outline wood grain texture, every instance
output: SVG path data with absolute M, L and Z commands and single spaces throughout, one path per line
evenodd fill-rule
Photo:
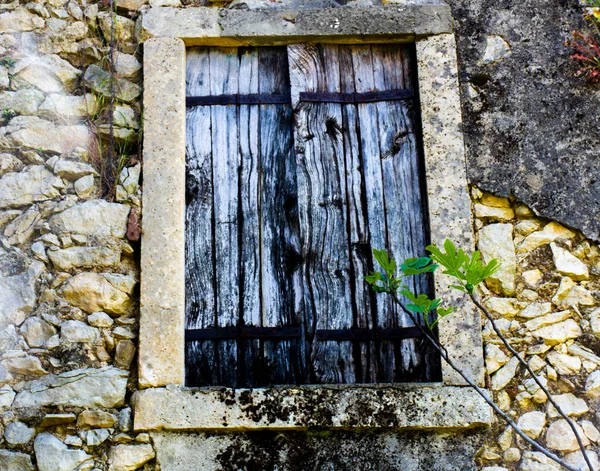
M 214 285 L 213 220 L 213 191 L 211 125 L 210 107 L 198 107 L 187 110 L 186 135 L 186 185 L 187 189 L 186 210 L 186 329 L 212 327 L 216 325 L 216 305 Z M 215 352 L 216 342 L 186 342 L 186 384 L 214 384 L 217 380 L 214 366 L 216 361 Z M 186 92 L 187 96 L 210 94 L 209 53 L 207 48 L 192 48 L 187 52 Z

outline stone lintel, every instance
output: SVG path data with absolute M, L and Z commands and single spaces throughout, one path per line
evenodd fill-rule
M 470 199 L 467 186 L 465 151 L 461 126 L 462 122 L 458 78 L 456 46 L 454 34 L 445 34 L 427 38 L 416 43 L 425 163 L 431 242 L 441 247 L 447 238 L 468 251 L 474 251 L 474 241 Z M 481 385 L 484 379 L 480 315 L 476 308 L 466 295 L 451 288 L 452 279 L 438 271 L 435 276 L 436 295 L 444 300 L 444 304 L 458 307 L 457 312 L 442 320 L 439 325 L 441 343 L 446 347 L 455 363 Z M 444 385 L 463 385 L 466 381 L 442 361 Z
M 290 9 L 275 8 L 254 10 L 222 9 L 203 7 L 181 9 L 169 8 L 154 8 L 145 13 L 142 24 L 143 38 L 160 37 L 175 37 L 183 39 L 187 46 L 202 45 L 206 46 L 281 45 L 303 42 L 367 43 L 372 42 L 411 42 L 423 37 L 452 32 L 452 18 L 450 9 L 447 5 L 435 4 L 400 5 Z
M 492 410 L 472 388 L 462 387 L 445 387 L 436 384 L 414 385 L 333 386 L 275 387 L 262 389 L 186 388 L 176 386 L 138 391 L 134 397 L 134 426 L 136 431 L 222 431 L 267 429 L 280 430 L 299 430 L 317 427 L 332 429 L 368 429 L 385 427 L 394 429 L 443 430 L 467 429 L 488 426 L 492 421 Z
M 185 284 L 185 72 L 185 44 L 178 38 L 159 38 L 146 41 L 144 48 L 144 180 L 141 261 L 141 274 L 139 352 L 139 384 L 141 388 L 183 383 L 185 365 L 184 348 Z

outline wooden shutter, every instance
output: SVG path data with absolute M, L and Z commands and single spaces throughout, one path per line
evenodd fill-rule
M 286 48 L 193 48 L 188 50 L 187 71 L 187 88 L 188 104 L 201 103 L 187 108 L 187 181 L 188 192 L 186 217 L 187 329 L 193 339 L 186 342 L 187 385 L 254 386 L 303 382 L 305 357 L 302 337 L 278 338 L 274 328 L 288 326 L 300 328 L 302 292 L 299 276 L 299 235 L 296 198 L 296 174 L 289 97 L 282 103 L 270 103 L 269 96 L 290 97 Z M 259 326 L 262 330 L 240 329 Z
M 296 45 L 288 47 L 295 123 L 300 224 L 304 267 L 304 296 L 308 335 L 312 340 L 311 362 L 315 381 L 324 383 L 389 382 L 431 379 L 431 371 L 424 367 L 422 346 L 418 340 L 357 342 L 319 339 L 319 331 L 356 328 L 385 329 L 410 326 L 410 320 L 385 296 L 374 297 L 368 290 L 362 278 L 373 268 L 371 248 L 385 248 L 399 261 L 422 254 L 427 241 L 427 229 L 419 167 L 419 157 L 411 102 L 397 98 L 411 96 L 412 86 L 406 47 L 397 45 L 349 46 L 327 45 Z M 424 292 L 430 289 L 427 277 L 408 281 Z

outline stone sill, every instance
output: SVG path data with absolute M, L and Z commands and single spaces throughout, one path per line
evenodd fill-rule
M 176 385 L 139 391 L 134 395 L 134 427 L 136 431 L 232 431 L 268 429 L 275 430 L 302 430 L 312 428 L 341 429 L 363 429 L 386 428 L 401 430 L 415 429 L 440 431 L 465 429 L 490 426 L 493 415 L 491 409 L 473 389 L 466 387 L 443 386 L 439 384 L 400 384 L 394 385 L 322 386 L 290 386 L 259 389 L 203 388 L 187 388 Z

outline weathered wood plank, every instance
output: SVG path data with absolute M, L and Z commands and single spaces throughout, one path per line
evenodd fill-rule
M 238 235 L 239 227 L 239 173 L 240 159 L 238 138 L 239 132 L 237 106 L 211 106 L 213 154 L 214 220 L 214 230 L 217 326 L 230 326 L 238 324 L 240 300 L 240 255 Z M 239 66 L 237 48 L 212 48 L 210 52 L 210 77 L 211 95 L 230 94 L 238 93 Z M 236 385 L 238 373 L 237 343 L 232 340 L 222 340 L 217 345 L 218 357 L 217 367 L 220 377 L 220 384 Z
M 341 105 L 328 103 L 298 103 L 299 92 L 340 92 L 337 45 L 295 45 L 288 47 L 293 103 L 296 114 L 295 132 L 298 173 L 298 197 L 304 266 L 304 295 L 308 331 L 314 336 L 315 329 L 339 329 L 352 327 L 353 318 L 350 279 L 351 270 L 349 253 L 347 225 L 345 160 L 343 146 Z M 356 381 L 353 355 L 351 342 L 319 341 L 313 340 L 311 356 L 314 380 L 319 383 L 352 383 Z
M 293 151 L 292 118 L 291 105 L 260 105 L 260 146 L 262 170 L 261 189 L 261 257 L 263 313 L 262 326 L 301 325 L 300 314 L 296 309 L 298 304 L 297 297 L 301 297 L 302 293 L 294 290 L 299 284 L 293 280 L 300 276 L 299 263 L 300 246 L 297 213 L 297 193 L 295 156 Z M 302 341 L 294 340 L 275 341 L 267 340 L 264 344 L 264 356 L 267 367 L 271 375 L 268 382 L 275 384 L 297 383 L 303 381 Z M 259 94 L 280 94 L 289 92 L 289 80 L 287 54 L 286 49 L 273 47 L 259 49 Z
M 345 153 L 348 225 L 350 248 L 352 300 L 353 304 L 354 324 L 360 328 L 376 328 L 375 317 L 375 300 L 374 295 L 365 282 L 364 277 L 372 270 L 371 261 L 371 251 L 369 240 L 367 206 L 364 200 L 364 183 L 361 170 L 362 166 L 361 157 L 357 110 L 354 104 L 342 105 L 343 131 L 343 141 Z M 356 368 L 356 381 L 362 383 L 373 383 L 378 381 L 378 367 L 376 346 L 374 342 L 355 342 L 353 346 Z M 356 92 L 354 80 L 354 68 L 351 48 L 347 46 L 339 46 L 340 89 L 342 93 L 352 93 Z
M 241 167 L 239 184 L 240 212 L 240 280 L 241 318 L 244 325 L 261 326 L 261 279 L 260 242 L 261 238 L 260 219 L 261 202 L 260 189 L 261 168 L 259 130 L 260 126 L 258 106 L 242 105 L 239 108 L 239 143 Z M 256 48 L 245 48 L 239 50 L 239 94 L 257 94 L 259 89 L 259 67 L 258 52 Z M 239 342 L 240 372 L 240 386 L 250 386 L 258 383 L 254 375 L 254 365 L 262 358 L 261 343 L 258 339 L 246 339 Z
M 214 282 L 214 261 L 212 245 L 213 235 L 213 201 L 212 168 L 211 121 L 209 107 L 196 107 L 187 111 L 186 134 L 186 185 L 187 189 L 186 226 L 186 328 L 202 328 L 214 326 L 216 321 Z M 215 360 L 215 342 L 186 342 L 186 383 L 197 385 L 215 384 L 216 379 L 214 366 Z M 207 48 L 193 48 L 188 50 L 186 77 L 186 92 L 187 96 L 208 94 L 210 91 L 208 70 L 209 56 Z

